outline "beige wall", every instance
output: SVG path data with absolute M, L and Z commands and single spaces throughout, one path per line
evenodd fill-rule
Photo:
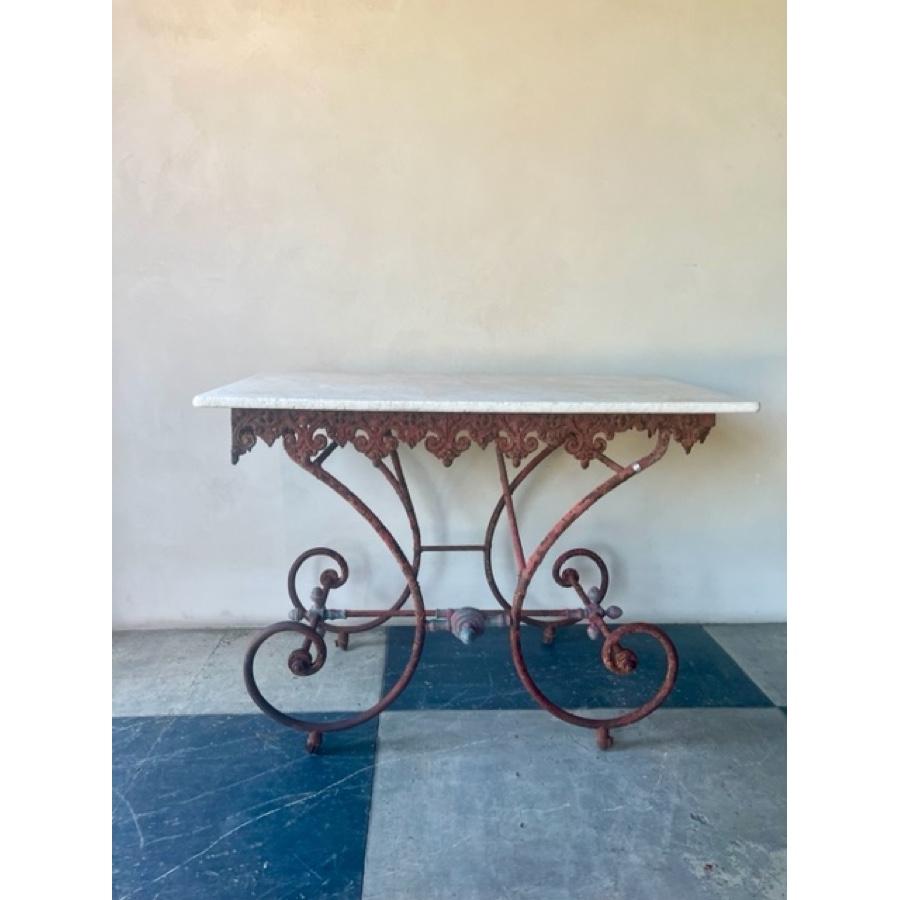
M 327 542 L 348 555 L 353 576 L 335 601 L 380 604 L 399 587 L 385 551 L 350 509 L 290 464 L 281 450 L 261 447 L 231 468 L 227 413 L 190 408 L 193 393 L 261 369 L 644 373 L 690 380 L 763 402 L 760 415 L 726 418 L 688 458 L 678 449 L 588 513 L 560 547 L 588 543 L 610 557 L 614 597 L 630 614 L 660 620 L 778 620 L 784 618 L 784 13 L 782 0 L 344 0 L 245 2 L 237 0 L 117 0 L 114 17 L 114 623 L 119 626 L 270 621 L 286 613 L 285 570 L 301 548 Z M 493 459 L 475 449 L 448 470 L 420 451 L 407 458 L 429 541 L 479 539 L 497 491 Z M 531 543 L 600 476 L 561 458 L 521 496 L 525 538 Z M 488 604 L 476 558 L 426 559 L 421 581 L 430 605 Z M 403 519 L 365 461 L 346 450 L 335 470 L 374 495 L 378 510 L 399 527 Z M 567 601 L 544 574 L 535 582 L 535 599 L 554 606 Z M 449 492 L 455 501 L 446 517 L 436 518 Z

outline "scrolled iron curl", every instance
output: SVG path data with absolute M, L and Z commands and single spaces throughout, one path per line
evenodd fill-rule
M 563 568 L 564 564 L 573 558 L 582 557 L 589 559 L 598 567 L 601 577 L 596 596 L 591 599 L 598 605 L 603 601 L 609 589 L 609 573 L 607 565 L 599 554 L 586 548 L 576 548 L 565 552 L 555 559 L 552 569 L 552 576 L 557 584 L 564 587 L 573 587 L 581 582 L 580 576 L 575 568 Z M 635 633 L 637 629 L 631 626 L 621 626 L 612 631 L 606 629 L 600 655 L 602 663 L 611 673 L 622 676 L 633 673 L 638 665 L 638 658 L 634 651 L 629 648 L 620 646 L 621 639 L 630 633 Z
M 293 606 L 299 611 L 301 618 L 306 616 L 306 609 L 299 597 L 296 586 L 296 581 L 300 568 L 308 559 L 318 556 L 324 556 L 334 561 L 339 566 L 339 572 L 330 568 L 323 571 L 320 575 L 319 580 L 322 588 L 329 589 L 341 587 L 349 578 L 349 567 L 344 557 L 332 549 L 325 547 L 314 547 L 303 552 L 293 561 L 288 574 L 288 592 Z
M 678 662 L 677 652 L 670 638 L 656 626 L 640 622 L 620 625 L 605 635 L 599 656 L 604 666 L 615 675 L 629 675 L 638 667 L 638 657 L 631 649 L 621 646 L 621 640 L 633 634 L 644 634 L 656 640 L 661 646 L 666 656 L 667 666 L 663 682 L 655 695 L 635 711 L 641 713 L 635 718 L 642 718 L 661 704 L 671 690 L 677 670 Z M 625 716 L 630 719 L 632 714 Z
M 607 630 L 599 655 L 601 663 L 614 675 L 629 675 L 637 665 L 637 656 L 633 651 L 620 645 L 623 639 L 632 634 L 647 634 L 661 644 L 666 656 L 666 671 L 661 684 L 653 696 L 637 707 L 622 715 L 611 718 L 591 718 L 568 711 L 551 700 L 539 689 L 527 669 L 518 646 L 514 650 L 514 663 L 525 685 L 542 707 L 560 719 L 571 724 L 594 729 L 619 727 L 634 723 L 648 715 L 663 703 L 672 689 L 678 668 L 677 652 L 670 638 L 658 627 L 644 623 L 631 623 Z
M 316 653 L 310 653 L 309 649 L 300 647 L 290 652 L 287 662 L 288 667 L 295 676 L 307 676 L 317 673 L 324 665 L 327 658 L 327 646 L 321 635 L 307 624 L 291 621 L 282 621 L 269 626 L 258 633 L 251 642 L 245 654 L 243 672 L 246 689 L 259 708 L 279 721 L 294 721 L 289 716 L 265 698 L 256 681 L 254 670 L 254 662 L 257 653 L 265 642 L 279 633 L 292 632 L 307 640 Z
M 322 668 L 327 658 L 327 647 L 320 634 L 313 629 L 300 623 L 293 623 L 304 629 L 303 634 L 315 648 L 316 652 L 315 658 L 306 647 L 301 647 L 292 651 L 288 658 L 288 667 L 293 675 L 302 677 L 314 674 Z
M 570 723 L 595 729 L 620 727 L 640 720 L 660 706 L 671 692 L 678 669 L 678 654 L 670 638 L 658 626 L 637 622 L 611 628 L 603 622 L 601 626 L 603 641 L 598 653 L 599 660 L 608 671 L 617 676 L 631 675 L 638 666 L 638 655 L 631 649 L 621 645 L 622 640 L 633 634 L 645 634 L 657 641 L 665 653 L 666 669 L 662 682 L 654 694 L 642 704 L 628 712 L 613 718 L 589 718 L 572 713 L 553 702 L 540 691 L 527 669 L 519 648 L 514 654 L 514 662 L 517 655 L 522 668 L 519 674 L 531 692 L 547 710 L 559 718 Z M 562 554 L 555 562 L 553 568 L 553 579 L 562 586 L 571 587 L 580 583 L 578 573 L 573 568 L 562 568 L 567 561 L 577 556 L 585 556 L 597 564 L 602 576 L 596 601 L 598 606 L 607 592 L 609 580 L 607 567 L 597 553 L 580 548 Z
M 314 547 L 303 552 L 293 561 L 288 574 L 288 592 L 292 604 L 298 612 L 297 619 L 301 620 L 307 617 L 307 608 L 300 599 L 297 589 L 297 578 L 301 567 L 308 560 L 317 556 L 325 556 L 338 564 L 338 571 L 329 567 L 322 571 L 319 577 L 320 588 L 326 591 L 339 588 L 345 584 L 349 577 L 349 567 L 345 558 L 339 552 L 327 547 Z M 331 621 L 326 621 L 323 628 L 328 632 L 343 635 L 345 640 L 348 635 L 370 630 L 384 623 L 390 616 L 380 615 L 373 609 L 372 620 L 362 624 L 337 624 Z M 409 588 L 406 587 L 391 607 L 392 611 L 401 608 L 409 597 Z M 413 564 L 414 571 L 418 571 L 419 552 L 417 549 Z
M 304 655 L 295 651 L 288 660 L 292 671 L 296 668 L 309 674 L 321 668 L 325 659 L 322 629 L 339 633 L 366 630 L 383 622 L 386 616 L 374 619 L 372 623 L 355 626 L 336 626 L 316 616 L 315 628 L 300 622 L 308 614 L 296 592 L 295 578 L 303 562 L 315 555 L 324 555 L 336 562 L 339 570 L 327 569 L 320 577 L 321 590 L 326 596 L 330 589 L 342 586 L 349 577 L 349 568 L 341 555 L 328 548 L 318 547 L 304 552 L 292 565 L 289 578 L 289 594 L 296 611 L 291 621 L 279 622 L 260 632 L 251 642 L 244 659 L 244 679 L 250 697 L 264 713 L 285 726 L 307 733 L 307 750 L 314 753 L 320 745 L 322 734 L 347 729 L 368 721 L 388 707 L 406 687 L 413 675 L 420 659 L 425 635 L 425 608 L 417 578 L 420 549 L 414 514 L 405 502 L 414 533 L 413 561 L 409 560 L 387 528 L 371 509 L 346 485 L 312 460 L 313 452 L 322 453 L 325 437 L 299 427 L 294 433 L 284 435 L 284 447 L 289 457 L 302 469 L 312 475 L 346 501 L 372 528 L 398 563 L 407 585 L 394 605 L 395 610 L 409 597 L 414 605 L 415 624 L 409 658 L 405 667 L 395 682 L 373 706 L 343 718 L 318 718 L 314 721 L 288 716 L 264 698 L 256 682 L 253 670 L 256 653 L 265 640 L 279 632 L 291 631 L 303 636 L 310 646 L 315 646 L 318 656 L 308 664 Z M 378 465 L 402 500 L 407 496 L 397 456 L 393 455 L 397 475 L 393 476 L 382 464 Z M 324 604 L 325 596 L 316 605 Z
M 576 548 L 565 552 L 555 559 L 552 569 L 552 575 L 556 583 L 563 587 L 573 587 L 576 583 L 580 584 L 580 576 L 574 568 L 563 569 L 562 566 L 571 559 L 578 557 L 585 557 L 595 563 L 601 573 L 601 582 L 598 589 L 599 593 L 596 603 L 601 603 L 607 594 L 609 586 L 609 573 L 607 565 L 600 555 L 593 551 L 586 548 Z

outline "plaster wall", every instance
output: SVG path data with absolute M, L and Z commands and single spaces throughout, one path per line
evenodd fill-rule
M 634 617 L 660 621 L 781 621 L 785 615 L 785 27 L 783 3 L 770 0 L 511 0 L 284 2 L 117 0 L 114 6 L 114 626 L 119 627 L 260 623 L 282 618 L 289 606 L 284 584 L 289 563 L 304 547 L 328 543 L 349 557 L 352 578 L 334 603 L 379 606 L 396 597 L 401 581 L 384 548 L 348 507 L 291 464 L 280 449 L 261 446 L 231 468 L 227 412 L 191 408 L 193 393 L 263 370 L 663 374 L 762 402 L 759 415 L 726 417 L 688 458 L 676 447 L 653 469 L 607 497 L 566 535 L 559 549 L 586 543 L 608 556 L 613 582 L 610 598 Z M 422 451 L 405 456 L 428 542 L 479 541 L 499 489 L 492 455 L 473 449 L 448 470 Z M 526 547 L 601 476 L 561 455 L 521 495 L 519 505 Z M 425 558 L 421 579 L 429 606 L 489 604 L 477 557 Z M 365 460 L 346 450 L 329 463 L 401 531 L 405 517 Z M 544 571 L 535 582 L 532 603 L 557 606 L 569 600 Z M 511 590 L 511 554 L 501 540 L 496 565 Z

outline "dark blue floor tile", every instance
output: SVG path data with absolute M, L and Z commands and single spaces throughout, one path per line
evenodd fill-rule
M 123 718 L 113 720 L 113 896 L 117 898 L 300 898 L 356 898 L 360 896 L 372 782 L 377 724 L 372 722 L 345 732 L 325 735 L 319 755 L 306 754 L 302 735 L 256 715 L 205 715 L 173 717 Z
M 638 670 L 627 676 L 614 676 L 599 661 L 600 643 L 588 640 L 584 627 L 576 626 L 559 630 L 554 645 L 543 646 L 539 628 L 522 628 L 522 644 L 526 662 L 538 687 L 552 700 L 565 708 L 590 707 L 631 707 L 640 705 L 655 693 L 665 673 L 665 655 L 657 642 L 644 635 L 634 635 L 622 641 L 639 655 Z M 420 664 L 409 686 L 392 705 L 391 709 L 530 709 L 537 705 L 518 680 L 510 658 L 507 629 L 491 628 L 468 647 L 446 632 L 428 634 Z M 663 626 L 679 652 L 680 668 L 675 687 L 665 705 L 672 707 L 769 707 L 773 704 L 702 626 L 688 625 Z M 389 628 L 384 683 L 386 689 L 396 681 L 408 658 L 412 629 L 395 627 Z

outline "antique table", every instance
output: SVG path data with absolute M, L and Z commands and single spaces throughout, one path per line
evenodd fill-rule
M 659 707 L 673 688 L 679 660 L 670 638 L 657 626 L 639 622 L 610 626 L 622 613 L 618 606 L 603 606 L 609 585 L 608 567 L 598 553 L 582 547 L 565 551 L 552 564 L 554 582 L 574 592 L 581 604 L 570 608 L 526 608 L 525 600 L 533 576 L 564 531 L 604 495 L 657 462 L 673 441 L 688 451 L 707 437 L 717 414 L 756 412 L 757 402 L 740 401 L 706 389 L 659 378 L 570 376 L 562 377 L 304 374 L 258 375 L 196 396 L 194 406 L 231 408 L 233 463 L 261 439 L 271 446 L 279 437 L 288 456 L 300 467 L 346 500 L 368 523 L 395 558 L 406 584 L 393 605 L 379 610 L 326 607 L 329 595 L 348 581 L 349 565 L 336 550 L 318 546 L 301 552 L 289 569 L 290 618 L 262 630 L 251 642 L 244 661 L 245 686 L 258 707 L 278 722 L 307 733 L 306 749 L 315 752 L 325 732 L 347 729 L 371 719 L 389 706 L 407 686 L 419 662 L 427 631 L 448 630 L 468 644 L 490 626 L 508 626 L 511 656 L 518 676 L 538 704 L 563 721 L 595 730 L 601 750 L 612 745 L 611 729 L 634 723 Z M 275 634 L 294 632 L 299 644 L 286 661 L 292 674 L 309 677 L 321 669 L 327 659 L 325 632 L 336 633 L 336 646 L 346 651 L 351 633 L 369 630 L 401 616 L 413 618 L 415 628 L 408 662 L 399 678 L 373 707 L 346 718 L 322 723 L 287 715 L 264 698 L 254 676 L 254 659 L 262 644 Z M 541 627 L 545 643 L 551 643 L 558 627 L 585 625 L 587 638 L 600 641 L 600 661 L 614 676 L 626 676 L 638 666 L 635 653 L 621 643 L 629 634 L 646 634 L 660 643 L 666 655 L 666 672 L 658 691 L 639 708 L 611 718 L 586 717 L 561 708 L 544 695 L 527 669 L 519 638 L 522 626 Z M 484 449 L 493 444 L 501 491 L 481 544 L 425 545 L 400 460 L 400 447 L 422 445 L 447 466 L 474 444 Z M 565 513 L 528 554 L 522 544 L 512 495 L 541 462 L 560 448 L 586 467 L 596 461 L 608 471 L 604 479 Z M 499 608 L 430 609 L 425 606 L 418 578 L 423 553 L 469 551 L 482 553 L 486 580 Z M 348 445 L 368 457 L 396 494 L 409 520 L 412 546 L 408 553 L 369 506 L 325 467 L 331 453 Z M 519 578 L 511 600 L 502 595 L 492 572 L 492 547 L 496 527 L 505 510 Z M 645 433 L 652 442 L 645 455 L 623 464 L 606 453 L 616 434 L 632 429 Z M 295 585 L 300 566 L 315 557 L 329 558 L 338 568 L 325 568 L 304 605 Z M 598 584 L 586 588 L 572 562 L 579 557 L 597 568 Z M 521 468 L 511 479 L 506 460 Z

